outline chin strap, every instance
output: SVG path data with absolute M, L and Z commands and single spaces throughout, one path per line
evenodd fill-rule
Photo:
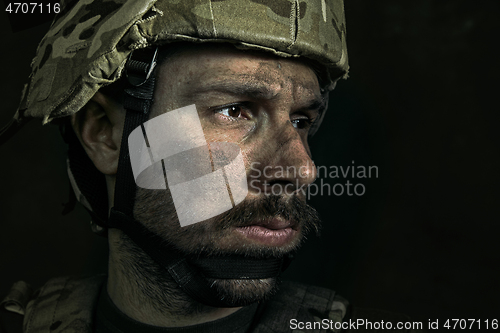
M 198 302 L 215 307 L 230 307 L 243 306 L 254 302 L 259 299 L 242 301 L 229 299 L 217 293 L 216 289 L 211 286 L 207 278 L 216 279 L 261 279 L 278 277 L 284 265 L 286 258 L 277 258 L 259 259 L 234 255 L 206 257 L 187 257 L 163 239 L 150 231 L 137 221 L 113 208 L 110 217 L 111 227 L 116 227 L 124 232 L 149 256 L 169 273 L 183 291 Z
M 125 89 L 124 106 L 126 110 L 126 115 L 121 144 L 119 161 L 115 189 L 115 201 L 108 220 L 104 225 L 109 228 L 117 228 L 121 230 L 128 236 L 148 255 L 157 263 L 167 270 L 183 291 L 198 302 L 215 307 L 233 307 L 246 305 L 259 299 L 241 301 L 228 298 L 224 295 L 219 294 L 214 287 L 210 284 L 208 279 L 261 279 L 278 277 L 281 271 L 285 269 L 291 260 L 291 255 L 283 258 L 253 258 L 235 255 L 221 256 L 209 256 L 188 257 L 163 239 L 150 231 L 139 222 L 133 218 L 133 211 L 136 189 L 136 184 L 133 177 L 128 146 L 128 138 L 132 130 L 148 120 L 154 92 L 155 78 L 152 74 L 156 64 L 158 48 L 154 50 L 148 49 L 135 50 L 127 62 L 126 73 L 132 88 Z

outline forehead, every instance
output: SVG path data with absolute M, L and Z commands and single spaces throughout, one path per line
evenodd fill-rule
M 267 86 L 272 91 L 277 92 L 281 90 L 293 90 L 293 93 L 306 93 L 310 95 L 319 95 L 319 86 L 317 76 L 311 67 L 297 58 L 285 58 L 276 56 L 270 53 L 236 49 L 234 46 L 225 44 L 202 44 L 179 49 L 162 64 L 159 77 L 161 85 L 171 85 L 177 89 L 181 86 L 190 89 L 203 89 L 203 87 L 225 82 L 229 84 L 232 82 Z

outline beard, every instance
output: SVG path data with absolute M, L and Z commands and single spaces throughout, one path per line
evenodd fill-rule
M 246 199 L 232 209 L 208 220 L 187 226 L 181 227 L 177 216 L 172 198 L 168 190 L 150 190 L 138 188 L 134 209 L 134 218 L 151 231 L 173 246 L 188 257 L 202 257 L 234 255 L 256 258 L 280 258 L 297 250 L 306 238 L 307 233 L 314 231 L 319 236 L 320 220 L 317 211 L 295 195 L 286 197 L 271 195 L 252 200 Z M 207 307 L 195 301 L 183 292 L 167 271 L 155 262 L 126 235 L 122 233 L 119 247 L 120 255 L 120 266 L 123 272 L 130 280 L 135 282 L 139 290 L 156 310 L 169 312 L 176 315 L 185 316 L 203 312 Z M 206 283 L 216 290 L 219 295 L 235 303 L 249 303 L 271 297 L 277 290 L 278 278 L 254 279 L 214 279 L 206 277 Z M 266 246 L 240 237 L 234 228 L 260 224 L 276 217 L 293 222 L 299 235 L 283 246 Z

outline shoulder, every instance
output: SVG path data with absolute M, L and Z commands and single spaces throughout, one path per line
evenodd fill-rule
M 321 287 L 294 282 L 286 281 L 281 284 L 280 291 L 275 297 L 274 302 L 278 302 L 286 304 L 295 304 L 297 308 L 306 309 L 313 312 L 332 315 L 333 313 L 340 319 L 344 317 L 349 306 L 349 302 L 333 290 Z
M 299 332 L 303 331 L 324 332 L 340 332 L 335 329 L 335 323 L 341 323 L 349 306 L 349 302 L 332 290 L 325 288 L 293 282 L 286 281 L 281 284 L 278 293 L 262 305 L 260 312 L 259 324 L 260 328 L 257 332 Z
M 41 288 L 34 293 L 26 282 L 16 282 L 0 304 L 0 322 L 0 333 L 21 332 L 22 326 L 26 332 L 43 332 L 63 328 L 72 328 L 76 332 L 85 332 L 90 329 L 94 310 L 100 290 L 105 280 L 104 274 L 85 278 L 66 277 L 51 279 Z
M 413 327 L 409 317 L 405 315 L 377 309 L 365 309 L 353 306 L 344 298 L 333 290 L 325 288 L 293 282 L 283 282 L 278 293 L 260 307 L 259 321 L 258 328 L 255 332 L 368 332 L 380 331 L 380 328 L 372 327 L 378 323 L 390 323 L 393 332 L 423 332 L 422 328 Z M 401 323 L 401 330 L 396 326 Z
M 6 296 L 0 301 L 0 333 L 13 333 L 22 332 L 22 324 L 25 313 L 26 307 L 33 294 L 33 291 L 30 285 L 23 281 L 20 281 L 13 284 Z

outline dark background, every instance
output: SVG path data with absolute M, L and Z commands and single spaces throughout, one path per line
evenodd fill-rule
M 334 289 L 358 306 L 380 308 L 409 314 L 415 320 L 458 318 L 465 319 L 500 319 L 499 226 L 498 210 L 500 177 L 499 133 L 500 116 L 498 102 L 500 1 L 386 0 L 346 0 L 348 46 L 351 69 L 349 80 L 340 82 L 331 99 L 331 107 L 320 131 L 312 142 L 316 165 L 335 166 L 361 165 L 379 167 L 379 178 L 350 180 L 365 185 L 367 193 L 361 197 L 326 195 L 313 197 L 312 203 L 320 212 L 324 221 L 322 238 L 312 237 L 286 273 L 285 277 Z M 41 126 L 40 122 L 33 121 L 0 149 L 0 294 L 4 294 L 13 282 L 22 279 L 37 287 L 53 276 L 105 272 L 107 259 L 106 239 L 91 234 L 87 213 L 80 206 L 67 216 L 61 216 L 62 203 L 67 201 L 69 185 L 65 171 L 65 147 L 55 126 Z M 13 34 L 4 12 L 0 17 L 1 44 L 0 65 L 1 124 L 6 124 L 16 110 L 22 87 L 30 72 L 29 64 L 48 24 Z M 345 179 L 324 181 L 345 183 Z

